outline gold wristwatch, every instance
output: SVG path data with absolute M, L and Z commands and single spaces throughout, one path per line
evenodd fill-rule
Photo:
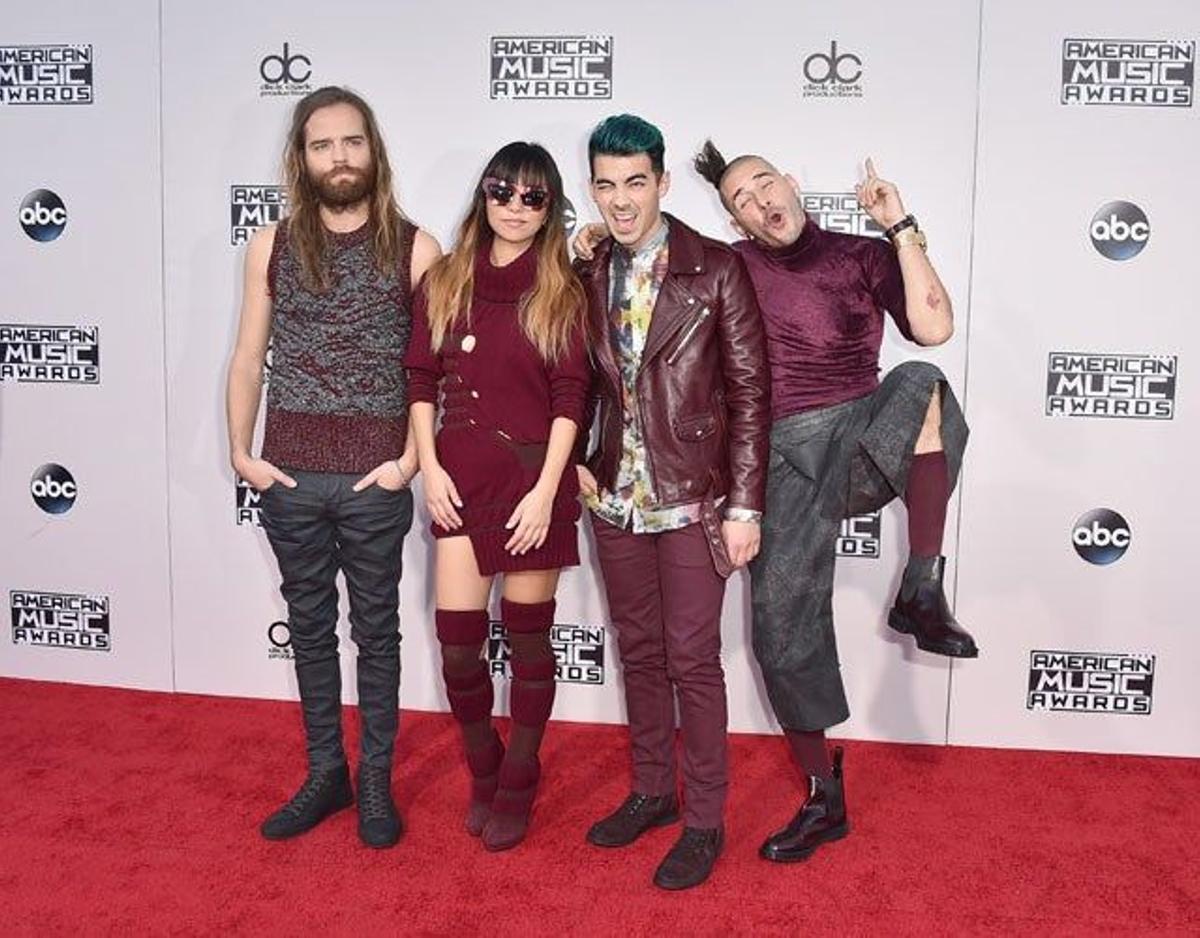
M 915 227 L 908 227 L 896 233 L 892 238 L 894 246 L 898 249 L 907 245 L 918 245 L 923 251 L 927 251 L 927 239 L 925 233 L 916 229 Z

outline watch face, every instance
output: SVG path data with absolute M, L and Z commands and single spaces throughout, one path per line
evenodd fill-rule
M 910 230 L 908 228 L 897 233 L 893 240 L 895 246 L 898 247 L 910 244 L 916 244 L 924 249 L 927 245 L 926 235 L 914 228 Z

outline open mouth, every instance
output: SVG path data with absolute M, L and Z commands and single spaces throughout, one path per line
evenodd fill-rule
M 786 221 L 785 213 L 778 209 L 770 209 L 766 215 L 766 223 L 768 228 L 777 229 L 783 227 Z
M 629 232 L 633 230 L 637 219 L 637 215 L 625 215 L 614 213 L 612 217 L 613 225 L 615 229 L 623 233 Z

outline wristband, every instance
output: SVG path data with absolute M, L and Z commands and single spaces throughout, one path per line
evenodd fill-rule
M 901 231 L 911 227 L 918 230 L 915 216 L 908 214 L 898 222 L 885 230 L 884 235 L 890 240 Z

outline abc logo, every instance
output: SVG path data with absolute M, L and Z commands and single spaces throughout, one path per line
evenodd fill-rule
M 1091 241 L 1098 252 L 1110 260 L 1127 260 L 1141 252 L 1150 237 L 1150 227 L 1147 217 L 1139 207 L 1129 202 L 1115 201 L 1102 206 L 1093 217 L 1089 231 Z
M 267 634 L 270 642 L 274 647 L 281 648 L 288 647 L 291 643 L 291 638 L 287 621 L 274 621 L 268 628 Z
M 311 59 L 304 55 L 290 53 L 289 43 L 285 42 L 281 55 L 268 55 L 260 61 L 260 75 L 265 83 L 275 85 L 284 83 L 301 84 L 307 81 L 312 75 Z
M 569 238 L 576 227 L 577 221 L 577 215 L 576 210 L 572 202 L 564 196 L 564 204 L 562 214 L 562 220 L 566 234 Z
M 59 464 L 44 464 L 36 470 L 30 481 L 30 490 L 34 501 L 40 509 L 49 514 L 63 514 L 72 508 L 77 498 L 78 487 L 71 473 Z
M 40 242 L 48 242 L 56 239 L 62 234 L 67 222 L 67 213 L 64 203 L 58 195 L 52 191 L 44 189 L 37 189 L 28 194 L 22 202 L 19 211 L 19 221 L 22 228 L 31 239 Z
M 1111 564 L 1122 557 L 1130 545 L 1131 533 L 1128 523 L 1120 514 L 1108 509 L 1100 508 L 1086 513 L 1076 521 L 1072 534 L 1072 543 L 1079 556 L 1090 563 L 1098 565 Z
M 852 84 L 858 81 L 862 74 L 862 59 L 855 54 L 845 53 L 839 55 L 837 41 L 833 40 L 828 54 L 818 52 L 808 56 L 803 62 L 803 72 L 807 80 L 813 84 Z M 852 67 L 844 71 L 842 65 L 846 62 L 850 62 Z

